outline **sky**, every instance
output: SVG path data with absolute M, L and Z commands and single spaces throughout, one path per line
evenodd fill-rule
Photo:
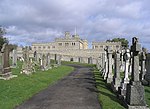
M 10 43 L 21 45 L 30 45 L 35 42 L 43 43 L 46 42 L 52 42 L 57 37 L 63 37 L 66 30 L 67 31 L 71 31 L 69 32 L 74 35 L 75 27 L 78 35 L 83 39 L 87 39 L 89 43 L 96 41 L 105 41 L 108 39 L 117 38 L 115 37 L 126 38 L 130 42 L 132 41 L 132 37 L 138 37 L 139 41 L 142 45 L 150 50 L 150 8 L 149 3 L 150 5 L 150 0 L 1 0 L 0 5 L 0 25 L 6 28 L 7 34 L 5 35 L 9 40 Z

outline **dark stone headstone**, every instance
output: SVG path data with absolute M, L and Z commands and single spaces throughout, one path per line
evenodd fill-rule
M 144 94 L 145 96 L 144 88 L 141 83 L 139 79 L 139 53 L 141 50 L 141 46 L 138 42 L 138 38 L 134 37 L 132 40 L 132 48 L 131 50 L 133 53 L 132 71 L 130 84 L 127 85 L 126 99 L 127 105 L 129 109 L 137 109 L 136 107 L 140 107 L 138 109 L 146 109 L 146 107 L 147 109 L 145 100 L 144 96 L 145 98 Z

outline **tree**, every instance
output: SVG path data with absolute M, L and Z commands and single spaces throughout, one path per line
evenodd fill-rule
M 4 43 L 9 43 L 8 39 L 3 36 L 4 35 L 6 34 L 6 29 L 4 27 L 0 26 L 0 50 L 1 50 Z M 13 44 L 9 44 L 9 48 L 11 52 L 12 50 L 17 48 L 17 45 Z
M 0 49 L 1 49 L 3 44 L 6 43 L 8 43 L 8 39 L 2 36 L 5 34 L 6 34 L 6 32 L 5 28 L 4 28 L 0 26 Z
M 129 44 L 128 40 L 127 40 L 124 38 L 115 38 L 111 40 L 110 39 L 105 42 L 121 42 L 122 47 L 126 47 L 125 48 L 129 46 L 128 44 Z

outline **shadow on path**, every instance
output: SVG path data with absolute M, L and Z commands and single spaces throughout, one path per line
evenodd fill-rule
M 90 67 L 86 67 L 79 65 L 69 65 L 75 67 L 75 70 L 66 77 L 63 79 L 59 81 L 54 85 L 53 86 L 49 86 L 48 88 L 33 96 L 33 97 L 26 101 L 22 104 L 19 106 L 15 108 L 17 109 L 100 109 L 100 106 L 97 95 L 97 92 L 92 90 L 96 90 L 96 84 L 94 80 L 92 70 Z

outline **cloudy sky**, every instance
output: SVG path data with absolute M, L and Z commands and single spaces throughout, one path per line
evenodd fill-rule
M 1 25 L 7 28 L 7 33 L 5 36 L 9 39 L 11 43 L 22 45 L 31 45 L 32 42 L 49 42 L 53 41 L 57 37 L 63 37 L 65 31 L 70 31 L 73 35 L 76 26 L 77 32 L 81 37 L 81 38 L 86 39 L 90 42 L 95 41 L 104 41 L 108 39 L 111 39 L 115 37 L 124 37 L 131 42 L 131 37 L 135 36 L 139 37 L 141 45 L 147 48 L 150 48 L 150 8 L 149 3 L 150 5 L 150 0 L 1 0 L 0 5 L 0 25 Z

